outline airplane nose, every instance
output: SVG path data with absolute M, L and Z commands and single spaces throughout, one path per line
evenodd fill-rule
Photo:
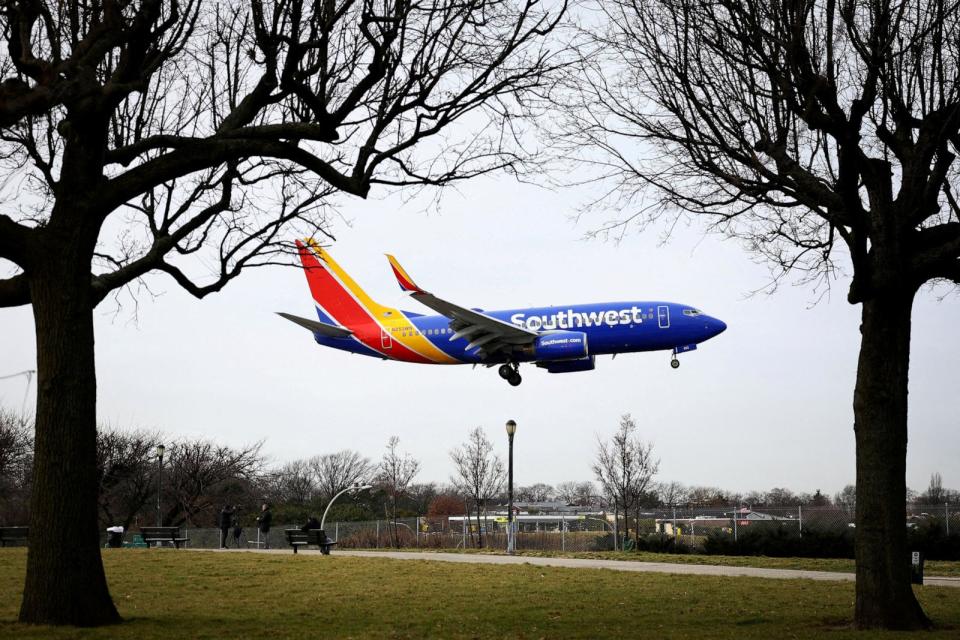
M 721 320 L 712 317 L 712 322 L 714 331 L 714 335 L 718 335 L 723 332 L 727 329 L 726 323 Z
M 716 318 L 708 317 L 706 324 L 706 328 L 710 333 L 709 337 L 713 337 L 721 333 L 726 330 L 727 326 L 724 322 Z

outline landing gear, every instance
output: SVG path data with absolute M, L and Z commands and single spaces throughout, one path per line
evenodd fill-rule
M 513 364 L 504 364 L 499 367 L 498 372 L 503 379 L 507 380 L 510 385 L 515 387 L 521 384 L 522 379 L 519 373 L 519 366 L 514 362 Z
M 670 365 L 673 369 L 675 369 L 679 368 L 680 364 L 678 359 L 677 359 L 675 355 L 671 360 Z

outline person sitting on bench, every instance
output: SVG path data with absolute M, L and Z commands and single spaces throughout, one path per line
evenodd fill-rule
M 301 531 L 308 531 L 312 529 L 321 529 L 321 524 L 315 516 L 310 516 L 305 524 L 301 527 Z

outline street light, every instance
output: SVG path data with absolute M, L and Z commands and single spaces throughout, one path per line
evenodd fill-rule
M 163 444 L 159 444 L 157 447 L 158 461 L 159 467 L 157 489 L 157 526 L 162 526 L 161 505 L 162 472 L 163 470 L 163 459 L 165 448 Z
M 515 551 L 513 508 L 513 443 L 517 425 L 513 419 L 507 421 L 505 425 L 509 443 L 508 466 L 508 532 L 507 553 L 512 555 Z
M 321 519 L 320 529 L 324 531 L 325 520 L 330 509 L 335 500 L 341 495 L 348 492 L 354 492 L 372 489 L 372 485 L 360 485 L 357 483 L 352 486 L 342 490 L 334 496 L 328 504 Z

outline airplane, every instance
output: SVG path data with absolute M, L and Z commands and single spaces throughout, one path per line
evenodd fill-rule
M 671 349 L 671 368 L 679 367 L 678 354 L 695 350 L 699 344 L 723 332 L 727 324 L 689 305 L 657 301 L 632 301 L 487 311 L 463 307 L 439 298 L 419 287 L 393 256 L 386 255 L 401 289 L 438 315 L 425 315 L 381 305 L 373 301 L 321 246 L 311 238 L 295 242 L 311 294 L 315 302 L 318 321 L 278 312 L 284 318 L 311 331 L 320 345 L 378 358 L 428 364 L 467 364 L 497 367 L 499 375 L 514 387 L 522 383 L 518 365 L 529 362 L 554 374 L 594 370 L 596 356 Z

